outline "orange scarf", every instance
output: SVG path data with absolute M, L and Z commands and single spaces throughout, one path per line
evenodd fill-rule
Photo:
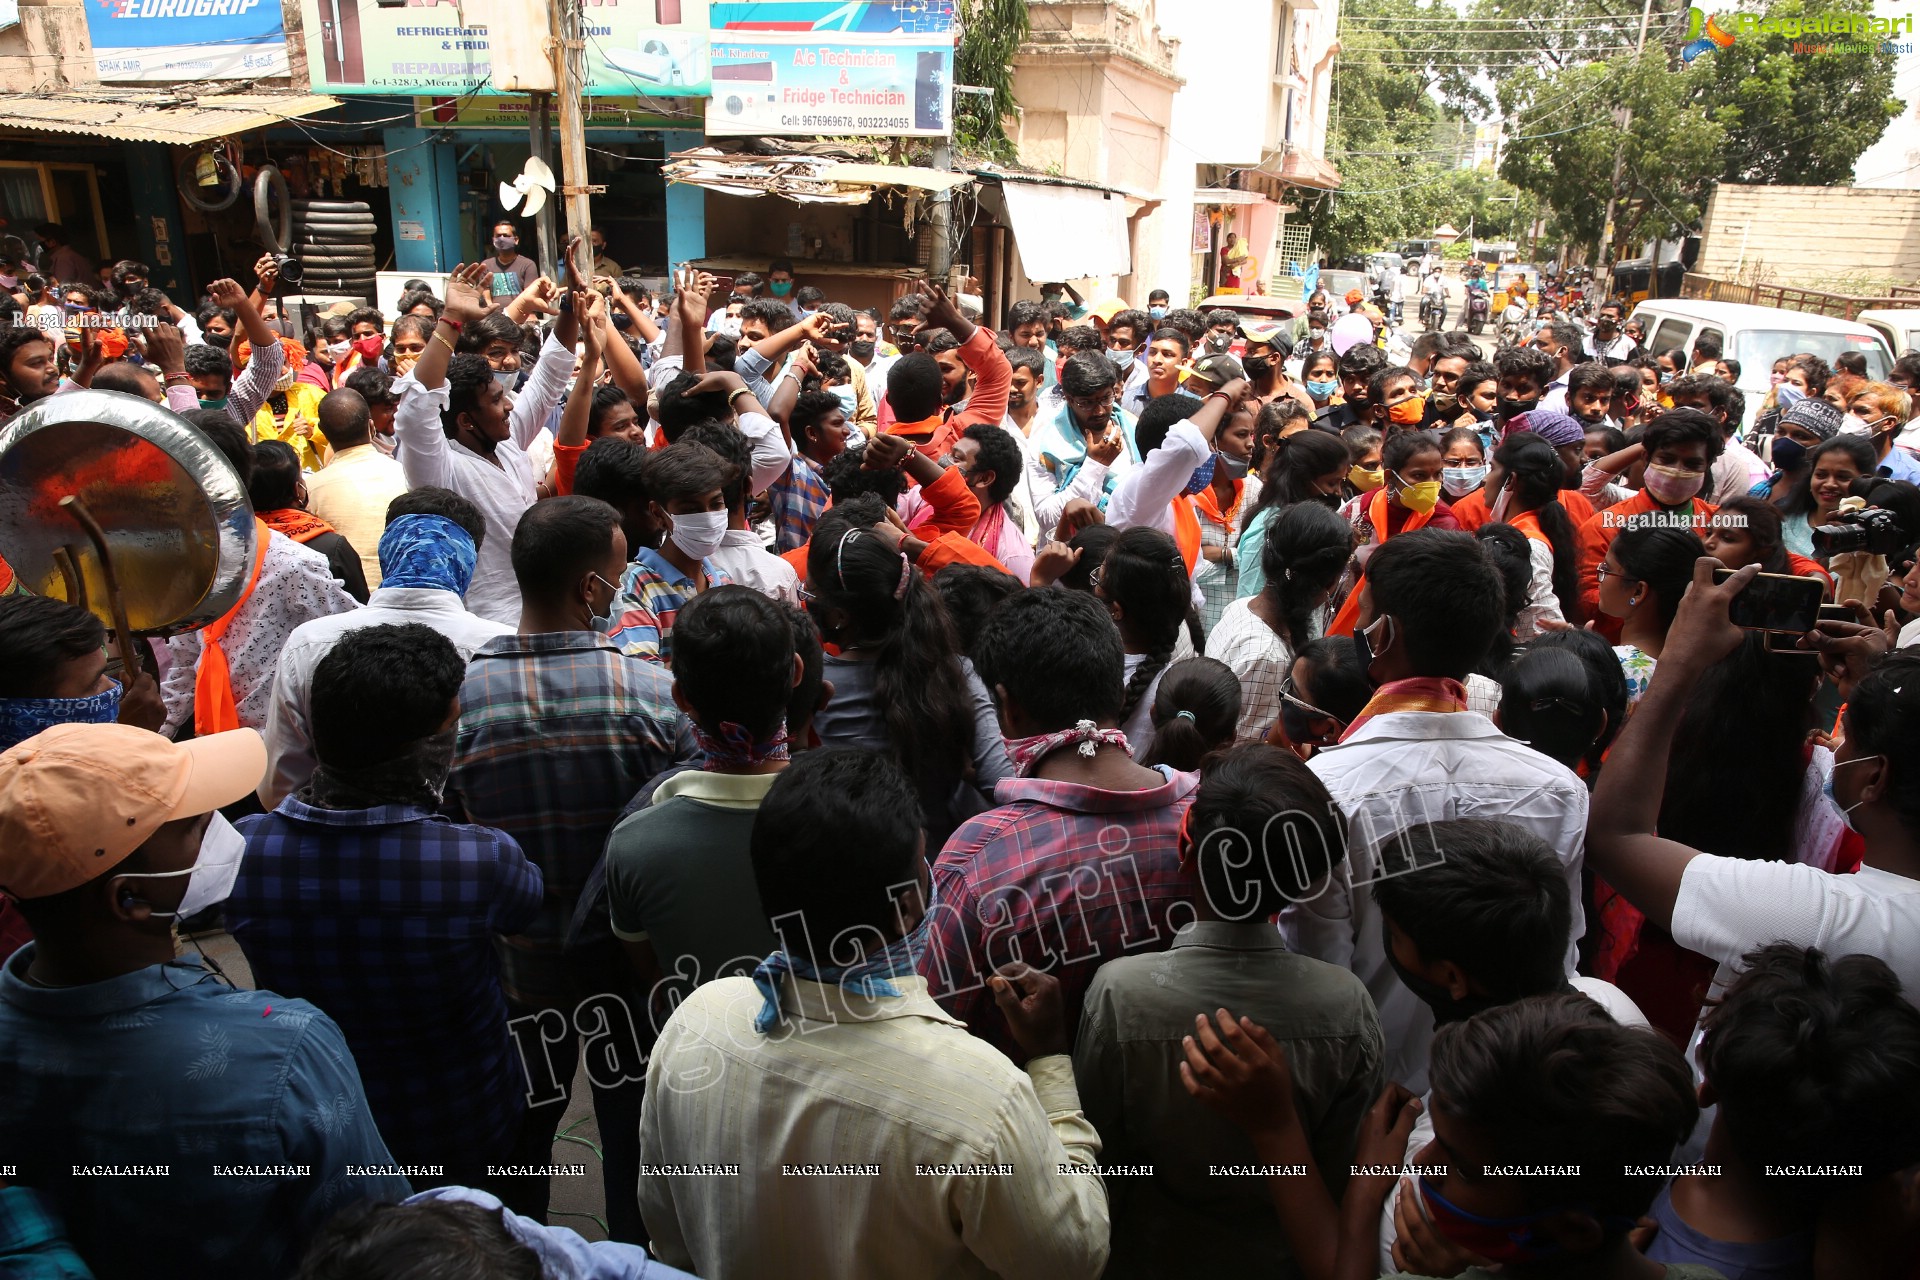
M 271 536 L 271 529 L 256 516 L 256 551 L 251 577 L 241 597 L 227 614 L 201 630 L 202 652 L 196 676 L 194 712 L 196 737 L 240 728 L 228 659 L 219 643 L 239 612 L 251 598 L 258 584 Z
M 1351 636 L 1358 618 L 1360 599 L 1364 581 L 1364 573 L 1357 576 L 1353 586 L 1328 630 L 1328 634 Z M 1375 492 L 1369 503 L 1369 516 L 1374 534 L 1373 545 L 1378 546 L 1388 540 L 1388 504 L 1389 490 L 1383 487 Z M 1400 532 L 1411 532 L 1424 526 L 1438 509 L 1438 505 L 1424 513 L 1408 510 L 1408 519 Z
M 1383 684 L 1342 734 L 1340 741 L 1344 742 L 1376 715 L 1406 712 L 1452 713 L 1468 711 L 1465 686 L 1461 682 L 1445 678 L 1412 678 Z
M 304 544 L 321 535 L 336 532 L 329 523 L 310 513 L 296 508 L 282 508 L 277 510 L 257 514 L 258 518 L 274 530 L 295 541 Z

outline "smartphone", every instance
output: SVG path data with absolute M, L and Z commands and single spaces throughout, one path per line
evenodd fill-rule
M 1741 629 L 1801 635 L 1815 627 L 1824 596 L 1824 584 L 1817 578 L 1762 573 L 1754 577 L 1731 603 L 1730 620 Z M 1735 570 L 1719 569 L 1714 571 L 1715 582 L 1722 582 L 1734 574 Z
M 1764 647 L 1768 652 L 1790 654 L 1809 657 L 1818 657 L 1818 651 L 1798 647 L 1799 636 L 1788 633 L 1767 633 L 1764 638 Z M 1820 604 L 1818 612 L 1818 621 L 1856 622 L 1852 610 L 1843 604 Z
M 735 281 L 734 276 L 722 274 L 716 276 L 713 294 L 724 297 L 732 291 Z

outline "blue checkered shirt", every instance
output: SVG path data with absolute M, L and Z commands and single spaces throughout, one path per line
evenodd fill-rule
M 312 1001 L 337 1021 L 357 1059 L 371 1110 L 395 1158 L 403 1164 L 446 1164 L 504 1158 L 524 1109 L 524 1086 L 508 1033 L 506 1009 L 493 951 L 492 935 L 517 932 L 533 920 L 542 898 L 542 875 L 509 836 L 400 804 L 357 810 L 319 810 L 289 796 L 274 812 L 241 821 L 248 848 L 225 915 L 259 986 Z
M 678 759 L 680 716 L 670 697 L 672 678 L 665 665 L 623 656 L 608 638 L 593 631 L 498 636 L 474 652 L 460 695 L 461 710 L 448 800 L 458 800 L 469 818 L 510 834 L 545 876 L 545 893 L 539 915 L 505 944 L 503 976 L 511 1000 L 530 1007 L 571 1007 L 560 949 L 578 898 L 622 810 L 642 785 Z
M 775 549 L 779 552 L 791 551 L 807 543 L 814 526 L 829 503 L 830 493 L 817 468 L 810 459 L 796 451 L 787 472 L 768 488 L 767 495 L 771 506 L 775 529 Z

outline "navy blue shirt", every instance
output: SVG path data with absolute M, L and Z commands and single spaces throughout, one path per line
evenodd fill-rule
M 511 837 L 488 827 L 460 824 L 413 806 L 392 805 L 360 810 L 319 810 L 289 796 L 274 812 L 241 820 L 247 848 L 225 917 L 259 984 L 312 1001 L 339 1023 L 356 1055 L 369 1104 L 389 1147 L 403 1164 L 456 1165 L 506 1158 L 524 1110 L 524 1085 L 510 1039 L 492 935 L 517 933 L 531 924 L 542 903 L 543 878 Z
M 0 969 L 0 1163 L 19 1167 L 12 1180 L 43 1192 L 66 1223 L 69 1238 L 99 1280 L 199 1280 L 207 1275 L 272 1279 L 292 1273 L 312 1233 L 343 1206 L 364 1199 L 397 1200 L 409 1194 L 367 1107 L 353 1057 L 338 1027 L 315 1006 L 268 991 L 235 991 L 192 957 L 67 989 L 36 986 L 24 978 L 38 944 L 28 943 Z

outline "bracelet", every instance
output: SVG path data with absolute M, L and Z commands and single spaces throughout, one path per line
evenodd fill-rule
M 730 408 L 741 395 L 753 396 L 751 389 L 744 386 L 735 390 L 729 397 L 727 402 Z
M 1208 394 L 1204 399 L 1210 400 L 1216 397 L 1222 398 L 1228 402 L 1230 406 L 1233 402 L 1233 397 L 1229 396 L 1224 390 L 1217 390 Z
M 436 329 L 430 334 L 430 339 L 439 342 L 449 351 L 450 355 L 455 354 L 455 347 Z
M 461 321 L 443 315 L 438 318 L 437 323 L 449 325 L 456 333 L 463 331 L 463 325 Z
M 164 383 L 169 386 L 190 382 L 192 375 L 185 371 L 164 374 Z

